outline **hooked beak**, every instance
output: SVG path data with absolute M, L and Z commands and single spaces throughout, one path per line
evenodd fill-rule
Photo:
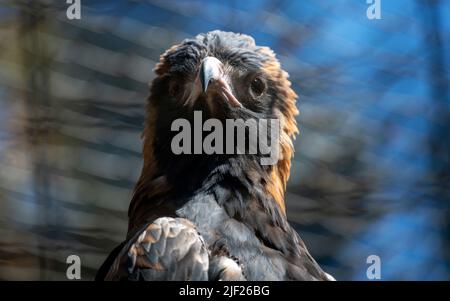
M 203 92 L 206 92 L 209 85 L 210 81 L 218 80 L 220 77 L 222 72 L 221 71 L 221 64 L 222 64 L 217 58 L 207 56 L 203 61 L 201 66 L 200 75 L 200 79 L 202 84 L 202 88 Z
M 231 106 L 236 107 L 242 107 L 242 104 L 235 98 L 229 85 L 223 77 L 223 72 L 222 63 L 216 58 L 208 56 L 203 61 L 200 70 L 200 74 L 199 74 L 203 92 L 208 94 L 209 90 L 214 90 L 224 98 Z

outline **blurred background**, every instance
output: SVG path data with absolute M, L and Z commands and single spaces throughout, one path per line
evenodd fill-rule
M 70 20 L 65 16 L 69 4 L 62 0 L 0 0 L 0 280 L 66 280 L 66 256 L 75 254 L 82 258 L 82 279 L 90 280 L 110 250 L 125 237 L 127 226 L 127 208 L 142 164 L 140 135 L 149 82 L 153 77 L 152 69 L 164 50 L 186 38 L 215 29 L 245 33 L 253 36 L 258 44 L 274 48 L 298 95 L 300 135 L 295 142 L 296 152 L 286 197 L 288 217 L 324 269 L 340 280 L 366 280 L 367 256 L 374 255 L 381 257 L 381 280 L 450 280 L 450 219 L 449 168 L 450 138 L 449 77 L 450 1 L 416 0 L 382 1 L 380 21 L 366 18 L 367 0 L 239 1 L 126 1 L 81 0 L 81 20 Z

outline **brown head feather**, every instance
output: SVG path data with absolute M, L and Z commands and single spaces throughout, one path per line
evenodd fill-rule
M 266 186 L 267 193 L 271 194 L 284 213 L 285 213 L 285 207 L 284 196 L 287 183 L 290 174 L 291 160 L 294 153 L 293 140 L 298 133 L 298 129 L 295 117 L 299 113 L 296 104 L 297 95 L 291 87 L 291 83 L 288 79 L 288 73 L 282 70 L 280 64 L 276 58 L 272 50 L 266 47 L 261 47 L 260 51 L 273 58 L 264 63 L 263 68 L 270 77 L 271 82 L 278 87 L 276 89 L 280 94 L 278 97 L 282 100 L 280 109 L 276 114 L 281 122 L 282 131 L 280 137 L 280 158 L 275 168 L 271 169 L 270 177 L 271 181 L 268 182 Z

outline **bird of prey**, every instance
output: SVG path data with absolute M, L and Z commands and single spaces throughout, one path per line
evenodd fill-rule
M 293 147 L 292 140 L 297 132 L 295 117 L 298 113 L 295 102 L 297 97 L 285 72 L 271 49 L 256 45 L 254 39 L 248 35 L 219 31 L 212 31 L 186 40 L 163 53 L 155 69 L 156 76 L 150 87 L 143 138 L 143 167 L 129 209 L 129 221 L 127 239 L 112 251 L 97 273 L 96 280 L 334 280 L 331 276 L 324 272 L 312 257 L 300 237 L 287 221 L 284 200 L 285 187 L 289 176 Z M 261 165 L 262 152 L 231 154 L 175 154 L 171 149 L 171 141 L 177 133 L 172 131 L 171 123 L 180 117 L 193 122 L 194 111 L 201 111 L 204 117 L 220 120 L 276 119 L 280 121 L 278 143 L 280 157 L 274 165 Z

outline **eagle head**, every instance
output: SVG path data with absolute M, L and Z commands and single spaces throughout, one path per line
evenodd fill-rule
M 163 53 L 154 71 L 156 75 L 151 84 L 144 134 L 144 164 L 141 177 L 137 185 L 134 199 L 130 211 L 135 210 L 139 199 L 157 197 L 175 190 L 180 191 L 193 189 L 198 182 L 206 177 L 212 166 L 217 166 L 225 156 L 215 156 L 197 155 L 175 156 L 170 149 L 171 141 L 175 134 L 171 130 L 171 123 L 180 117 L 192 121 L 195 111 L 201 111 L 204 119 L 213 118 L 221 120 L 228 119 L 278 119 L 280 123 L 279 147 L 280 153 L 279 159 L 275 165 L 262 168 L 255 173 L 265 173 L 263 180 L 265 192 L 271 195 L 284 213 L 284 192 L 290 169 L 290 163 L 293 152 L 292 140 L 297 132 L 295 117 L 298 112 L 295 104 L 297 96 L 291 87 L 287 72 L 282 69 L 274 53 L 270 48 L 256 45 L 254 39 L 248 35 L 219 31 L 214 31 L 202 34 L 173 46 Z M 253 165 L 257 164 L 253 157 L 248 156 L 247 163 L 241 162 L 241 167 L 246 164 Z
M 286 123 L 285 132 L 291 137 L 296 131 L 294 115 L 298 114 L 295 105 L 296 95 L 291 88 L 287 73 L 283 71 L 273 51 L 266 47 L 257 46 L 253 38 L 247 35 L 218 31 L 213 31 L 205 34 L 199 34 L 193 39 L 188 39 L 179 44 L 172 47 L 163 54 L 155 69 L 157 77 L 153 82 L 152 87 L 157 85 L 164 90 L 164 100 L 180 108 L 184 107 L 193 110 L 202 110 L 208 117 L 223 118 L 247 118 L 251 116 L 259 118 L 284 118 Z

